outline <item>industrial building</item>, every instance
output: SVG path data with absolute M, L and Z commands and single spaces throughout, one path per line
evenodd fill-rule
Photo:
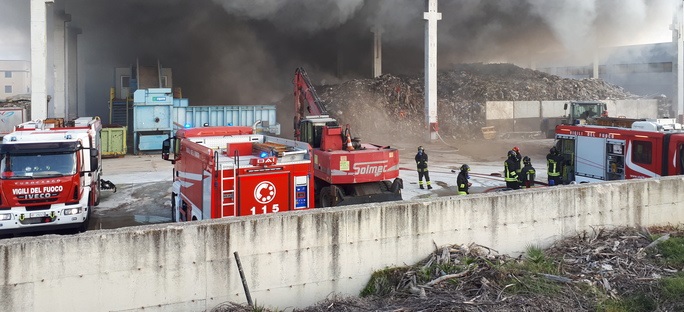
M 0 60 L 0 102 L 6 99 L 18 95 L 31 93 L 30 82 L 31 77 L 30 72 L 30 62 L 19 60 Z

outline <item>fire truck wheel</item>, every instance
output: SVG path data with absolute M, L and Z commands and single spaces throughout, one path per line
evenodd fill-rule
M 92 207 L 88 207 L 88 212 L 86 220 L 78 227 L 78 232 L 81 233 L 86 232 L 88 229 L 91 218 L 92 211 Z
M 319 207 L 323 208 L 327 207 L 331 207 L 335 206 L 335 202 L 334 189 L 331 187 L 323 187 L 320 192 L 319 197 L 320 198 Z

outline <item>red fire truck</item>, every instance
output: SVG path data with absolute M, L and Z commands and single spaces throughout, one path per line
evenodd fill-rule
M 674 119 L 656 119 L 632 122 L 630 128 L 588 125 L 560 125 L 556 127 L 556 146 L 563 155 L 566 161 L 563 177 L 565 182 L 585 183 L 590 182 L 654 177 L 684 174 L 684 132 L 681 125 L 676 123 Z
M 4 136 L 0 151 L 0 170 L 2 174 L 0 181 L 0 234 L 11 234 L 35 231 L 50 231 L 67 228 L 71 228 L 86 231 L 91 217 L 92 207 L 99 204 L 102 172 L 100 131 L 102 127 L 99 118 L 81 117 L 65 125 L 61 119 L 50 119 L 27 122 L 16 126 L 14 131 Z
M 309 144 L 313 147 L 315 186 L 318 205 L 322 207 L 402 200 L 401 193 L 403 182 L 399 175 L 399 154 L 398 149 L 380 145 L 361 143 L 359 139 L 351 136 L 350 126 L 341 127 L 336 119 L 329 116 L 303 68 L 296 68 L 294 82 L 295 113 L 294 124 L 295 139 Z
M 306 143 L 258 134 L 250 127 L 226 126 L 183 129 L 178 130 L 175 136 L 164 141 L 162 145 L 162 158 L 171 161 L 174 165 L 174 179 L 172 189 L 172 217 L 174 221 L 186 221 L 262 214 L 314 208 L 313 172 L 310 146 Z

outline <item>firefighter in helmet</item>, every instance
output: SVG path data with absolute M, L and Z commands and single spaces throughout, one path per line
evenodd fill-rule
M 524 156 L 523 158 L 523 162 L 524 166 L 521 170 L 520 180 L 523 188 L 530 188 L 534 186 L 534 182 L 535 180 L 536 174 L 535 170 L 531 164 L 531 160 L 528 156 Z
M 419 184 L 420 189 L 424 189 L 423 182 L 423 178 L 425 178 L 427 189 L 432 189 L 428 169 L 428 155 L 424 151 L 423 147 L 419 145 L 418 151 L 415 157 L 417 168 Z
M 509 150 L 508 152 L 506 161 L 504 163 L 504 178 L 506 183 L 506 187 L 511 189 L 516 190 L 520 188 L 519 176 L 518 172 L 520 171 L 520 163 L 514 150 Z
M 469 175 L 470 168 L 467 164 L 463 164 L 460 168 L 460 171 L 457 177 L 457 181 L 458 193 L 460 195 L 464 195 L 469 194 L 469 189 L 472 184 L 467 180 L 470 178 Z
M 546 157 L 547 161 L 547 165 L 548 185 L 551 186 L 559 185 L 563 184 L 561 175 L 562 173 L 562 168 L 564 160 L 562 154 L 561 156 L 556 147 L 554 145 L 550 150 Z

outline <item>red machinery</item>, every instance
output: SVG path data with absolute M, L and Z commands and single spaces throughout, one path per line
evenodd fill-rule
M 318 200 L 317 205 L 323 207 L 385 201 L 401 200 L 401 190 L 403 183 L 399 177 L 399 154 L 397 149 L 373 144 L 361 144 L 357 138 L 352 138 L 349 124 L 343 129 L 334 118 L 328 116 L 306 73 L 303 68 L 296 68 L 294 80 L 295 116 L 294 123 L 295 139 L 310 144 L 313 148 L 314 171 L 315 181 L 314 185 Z
M 165 140 L 162 145 L 162 158 L 174 162 L 174 180 L 172 188 L 172 216 L 174 221 L 184 221 L 271 213 L 302 209 L 313 208 L 313 201 L 311 149 L 306 143 L 258 134 L 251 127 L 202 127 L 176 131 L 176 136 Z M 173 158 L 169 158 L 173 147 Z
M 675 124 L 673 119 L 651 120 L 630 122 L 631 127 L 627 128 L 589 125 L 560 125 L 556 127 L 557 148 L 563 155 L 568 162 L 564 171 L 564 182 L 574 181 L 578 183 L 639 178 L 646 178 L 684 174 L 684 133 L 680 124 Z

